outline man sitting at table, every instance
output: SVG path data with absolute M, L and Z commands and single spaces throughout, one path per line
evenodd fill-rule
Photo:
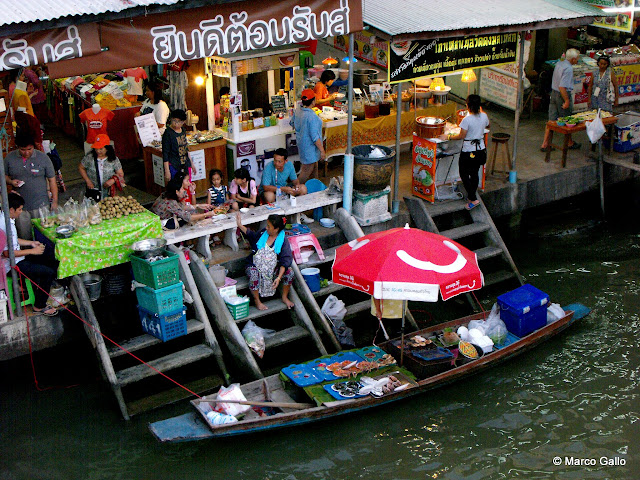
M 26 240 L 18 237 L 15 222 L 22 212 L 26 201 L 18 194 L 11 192 L 8 196 L 8 210 L 11 227 L 11 236 L 17 268 L 35 284 L 34 289 L 35 301 L 33 307 L 34 312 L 50 316 L 57 315 L 57 309 L 46 305 L 47 297 L 56 274 L 57 266 L 55 261 L 48 261 L 44 255 L 45 247 L 41 242 Z M 5 258 L 4 267 L 8 274 L 10 267 L 8 259 L 8 241 L 2 254 Z M 0 228 L 6 235 L 4 212 L 0 212 Z
M 275 151 L 273 161 L 266 165 L 263 170 L 261 187 L 265 201 L 270 204 L 275 201 L 278 186 L 283 194 L 295 196 L 305 195 L 307 192 L 306 186 L 301 184 L 298 179 L 293 164 L 287 160 L 288 154 L 287 149 L 280 148 Z

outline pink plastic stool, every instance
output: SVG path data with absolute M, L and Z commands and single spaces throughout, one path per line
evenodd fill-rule
M 5 290 L 6 295 L 7 299 L 7 308 L 9 311 L 9 316 L 10 320 L 13 320 L 13 311 L 11 303 L 8 299 L 10 298 L 8 284 L 5 269 L 5 259 L 0 256 L 0 288 Z M 7 241 L 5 232 L 2 230 L 0 230 L 0 252 L 2 252 L 6 246 Z
M 320 260 L 324 260 L 325 258 L 324 254 L 315 235 L 310 233 L 311 234 L 306 234 L 294 236 L 288 238 L 294 259 L 297 264 L 303 263 L 302 258 L 300 251 L 300 248 L 306 246 L 310 246 L 314 247 L 317 253 Z

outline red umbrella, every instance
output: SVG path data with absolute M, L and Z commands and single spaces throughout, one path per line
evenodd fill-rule
M 481 288 L 483 284 L 483 276 L 478 266 L 476 255 L 465 247 L 443 236 L 407 227 L 397 228 L 367 235 L 338 248 L 332 268 L 334 282 L 369 294 L 378 299 L 392 299 L 437 302 L 439 291 L 443 300 Z
M 465 247 L 443 236 L 411 228 L 407 225 L 403 228 L 397 228 L 367 235 L 351 242 L 337 249 L 332 269 L 334 283 L 343 285 L 371 295 L 376 299 L 406 300 L 436 302 L 440 293 L 444 301 L 459 294 L 479 289 L 483 286 L 483 276 L 478 266 L 476 254 Z M 404 306 L 403 308 L 401 350 L 400 364 L 402 365 L 404 345 Z

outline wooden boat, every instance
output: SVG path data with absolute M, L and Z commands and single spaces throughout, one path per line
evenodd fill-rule
M 532 348 L 565 330 L 577 320 L 589 313 L 589 309 L 581 304 L 571 304 L 565 308 L 566 316 L 499 349 L 486 354 L 475 360 L 448 369 L 440 373 L 422 378 L 415 372 L 417 380 L 401 391 L 395 391 L 378 398 L 369 395 L 355 399 L 338 400 L 323 403 L 319 407 L 315 404 L 297 403 L 302 398 L 309 399 L 301 388 L 284 384 L 279 375 L 274 375 L 242 385 L 241 389 L 248 402 L 254 405 L 274 405 L 271 409 L 275 413 L 269 416 L 260 416 L 251 409 L 239 422 L 220 425 L 212 425 L 203 412 L 198 409 L 199 400 L 191 401 L 197 411 L 150 424 L 150 429 L 159 441 L 164 442 L 190 441 L 258 432 L 278 428 L 295 426 L 361 411 L 417 395 L 431 389 L 456 381 L 510 359 Z M 472 320 L 485 319 L 488 313 L 480 313 L 433 326 L 411 334 L 429 337 L 435 333 L 449 327 L 455 329 L 462 325 L 466 325 Z M 390 352 L 389 341 L 378 346 Z

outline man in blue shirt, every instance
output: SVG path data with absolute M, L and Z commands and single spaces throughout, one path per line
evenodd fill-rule
M 261 187 L 265 201 L 269 203 L 275 202 L 277 188 L 280 188 L 282 193 L 294 196 L 299 196 L 307 193 L 306 185 L 301 185 L 296 175 L 294 167 L 292 163 L 287 161 L 288 153 L 285 148 L 280 148 L 275 151 L 273 161 L 265 166 L 262 176 L 262 182 Z
M 296 138 L 301 164 L 301 168 L 299 174 L 300 183 L 304 184 L 309 178 L 318 178 L 318 161 L 326 159 L 326 154 L 324 148 L 322 138 L 322 121 L 319 117 L 312 109 L 315 105 L 315 92 L 310 89 L 306 89 L 301 93 L 302 104 L 302 108 L 295 113 L 292 123 L 296 131 Z
M 578 64 L 579 51 L 573 48 L 567 50 L 565 54 L 565 58 L 559 61 L 555 66 L 552 78 L 552 91 L 550 97 L 548 120 L 555 121 L 561 117 L 571 116 L 572 111 L 573 65 Z M 546 152 L 550 146 L 549 146 L 551 131 L 546 129 L 541 151 Z M 580 144 L 572 141 L 570 134 L 568 148 L 572 149 L 576 149 L 580 148 Z

